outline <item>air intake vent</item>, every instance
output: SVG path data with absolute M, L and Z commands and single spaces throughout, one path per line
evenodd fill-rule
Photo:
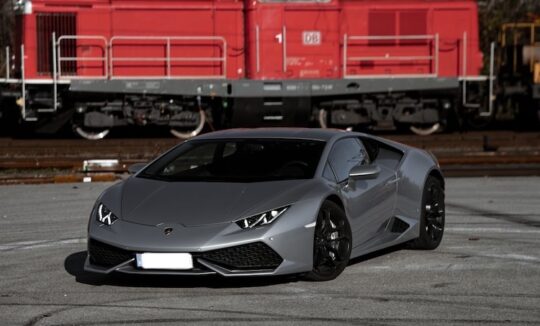
M 394 217 L 392 222 L 391 231 L 393 233 L 402 233 L 406 231 L 409 227 L 409 224 L 400 219 L 396 217 Z
M 247 270 L 270 269 L 274 269 L 278 267 L 283 260 L 277 253 L 264 243 L 259 242 L 216 250 L 206 252 L 201 254 L 200 257 L 205 259 L 230 270 Z
M 94 264 L 105 267 L 113 267 L 133 258 L 135 257 L 131 252 L 91 239 L 90 238 L 88 246 L 88 250 L 91 262 Z

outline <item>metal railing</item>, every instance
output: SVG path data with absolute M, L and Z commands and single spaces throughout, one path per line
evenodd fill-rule
M 10 64 L 11 66 L 10 59 L 10 50 L 9 46 L 6 46 L 5 49 L 5 79 L 6 81 L 10 79 Z
M 260 71 L 260 29 L 259 25 L 256 25 L 255 32 L 255 43 L 256 61 L 256 72 L 259 73 Z
M 227 66 L 227 46 L 225 38 L 216 36 L 178 36 L 174 37 L 160 36 L 151 36 L 147 37 L 137 36 L 116 36 L 108 40 L 102 36 L 87 36 L 65 35 L 56 39 L 53 35 L 53 81 L 59 79 L 67 80 L 76 79 L 137 79 L 141 78 L 148 79 L 159 78 L 176 79 L 217 78 L 221 79 L 226 78 Z M 193 42 L 198 43 L 204 42 L 219 46 L 222 54 L 217 57 L 193 57 L 171 56 L 171 47 L 182 45 L 187 46 L 193 46 Z M 220 63 L 220 73 L 206 76 L 199 75 L 173 74 L 174 62 L 195 62 Z M 62 56 L 62 42 L 73 41 L 82 41 L 98 42 L 103 52 L 103 56 Z M 151 76 L 142 75 L 123 75 L 115 73 L 116 63 L 129 62 L 136 66 L 142 63 L 163 63 L 164 73 Z M 161 42 L 166 50 L 162 57 L 121 55 L 115 54 L 115 47 L 122 46 L 137 48 L 144 44 L 152 44 L 148 42 Z M 77 65 L 83 62 L 103 62 L 103 72 L 97 75 L 80 75 L 76 72 L 68 74 L 62 72 L 62 65 L 66 62 L 73 62 Z
M 225 38 L 216 36 L 178 36 L 174 37 L 158 36 L 147 37 L 133 36 L 116 36 L 111 38 L 109 42 L 110 74 L 110 79 L 120 78 L 124 79 L 135 78 L 146 78 L 144 79 L 158 78 L 177 79 L 226 78 L 227 66 L 227 46 Z M 171 56 L 171 46 L 179 46 L 173 42 L 184 42 L 183 46 L 189 41 L 194 42 L 204 42 L 212 44 L 220 44 L 222 56 L 216 57 L 185 57 Z M 152 42 L 157 42 L 162 41 L 166 49 L 165 56 L 161 57 L 133 56 L 120 56 L 114 55 L 114 46 L 140 46 L 141 43 L 131 45 L 125 41 Z M 115 67 L 115 62 L 129 62 L 136 63 L 145 62 L 149 63 L 156 62 L 160 62 L 165 64 L 166 73 L 162 75 L 148 76 L 118 75 L 114 73 Z M 177 75 L 172 73 L 172 62 L 205 62 L 209 63 L 220 62 L 220 66 L 221 74 L 204 76 L 200 75 Z M 193 43 L 186 45 L 191 47 Z
M 468 108 L 479 109 L 479 115 L 482 117 L 488 117 L 493 114 L 495 97 L 494 93 L 495 69 L 494 63 L 495 57 L 495 44 L 493 41 L 490 45 L 489 76 L 482 75 L 478 76 L 468 76 L 468 35 L 465 31 L 462 38 L 462 57 L 461 59 L 462 63 L 461 76 L 458 78 L 461 80 L 462 92 L 462 105 Z M 480 110 L 482 103 L 472 103 L 468 102 L 468 88 L 470 82 L 483 83 L 488 81 L 488 110 Z
M 284 25 L 282 28 L 282 52 L 283 68 L 283 72 L 286 72 L 287 70 L 287 29 Z
M 52 54 L 55 58 L 53 66 L 53 75 L 55 75 L 59 78 L 80 79 L 90 78 L 95 79 L 107 79 L 109 74 L 108 69 L 108 59 L 107 52 L 108 45 L 106 37 L 101 36 L 86 36 L 64 35 L 59 37 L 56 42 L 53 35 L 53 51 L 57 52 Z M 67 57 L 62 56 L 61 49 L 62 51 L 62 41 L 80 41 L 78 40 L 94 41 L 101 42 L 103 54 L 102 56 L 92 57 L 81 56 Z M 74 62 L 76 65 L 80 62 L 97 62 L 103 62 L 103 74 L 88 76 L 80 76 L 76 74 L 62 75 L 62 62 Z M 55 65 L 57 70 L 55 72 Z
M 345 34 L 343 41 L 343 56 L 342 60 L 343 78 L 396 78 L 437 77 L 439 73 L 439 34 L 431 35 L 412 35 L 390 36 L 352 36 Z M 349 47 L 354 46 L 354 42 L 358 43 L 361 41 L 365 42 L 404 41 L 425 41 L 429 55 L 423 56 L 416 56 L 392 55 L 388 52 L 381 56 L 349 56 Z M 348 74 L 350 61 L 359 63 L 368 61 L 394 61 L 398 62 L 409 61 L 429 61 L 430 72 L 425 74 L 410 74 L 406 73 L 400 74 L 378 74 L 374 75 L 358 74 Z M 393 47 L 397 50 L 400 48 L 394 44 L 389 45 L 383 45 L 389 47 Z M 367 48 L 371 45 L 368 43 L 362 46 Z
M 492 115 L 493 114 L 495 97 L 494 92 L 494 79 L 495 81 L 494 73 L 495 65 L 494 67 L 495 61 L 494 63 L 495 49 L 495 42 L 491 42 L 490 47 L 490 55 L 489 78 L 489 90 L 488 111 L 480 112 L 480 116 L 488 117 Z

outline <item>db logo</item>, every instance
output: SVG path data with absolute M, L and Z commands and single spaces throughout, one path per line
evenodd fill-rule
M 306 45 L 320 45 L 321 43 L 321 35 L 320 31 L 304 31 L 303 34 L 303 44 Z

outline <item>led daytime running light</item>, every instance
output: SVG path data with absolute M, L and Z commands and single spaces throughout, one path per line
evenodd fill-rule
M 267 225 L 273 222 L 287 210 L 289 206 L 282 207 L 249 217 L 236 221 L 236 224 L 243 229 L 250 229 L 259 226 Z
M 97 214 L 97 221 L 106 225 L 111 225 L 118 219 L 107 207 L 102 204 L 101 203 L 98 207 Z

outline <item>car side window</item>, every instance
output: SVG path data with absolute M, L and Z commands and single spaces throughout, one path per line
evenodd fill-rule
M 332 182 L 336 182 L 337 181 L 333 172 L 330 167 L 329 163 L 327 163 L 323 171 L 323 177 L 328 180 Z
M 329 162 L 335 172 L 338 182 L 342 182 L 348 178 L 350 170 L 355 166 L 363 164 L 368 164 L 368 159 L 363 146 L 357 138 L 347 138 L 337 141 L 334 145 L 329 156 Z

